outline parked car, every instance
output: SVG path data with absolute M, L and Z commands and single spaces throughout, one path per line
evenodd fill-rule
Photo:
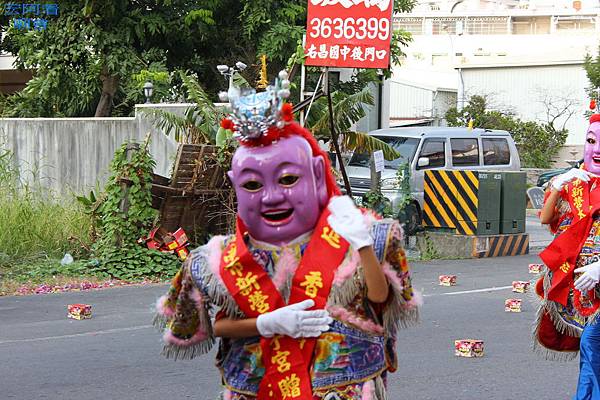
M 557 176 L 568 171 L 574 167 L 579 168 L 583 163 L 583 158 L 582 160 L 577 161 L 573 167 L 569 167 L 551 170 L 544 173 L 540 174 L 536 183 L 537 187 L 545 187 L 550 180 L 555 176 Z
M 398 188 L 397 169 L 407 162 L 410 167 L 410 187 L 413 200 L 405 210 L 404 215 L 396 214 L 400 220 L 405 223 L 405 229 L 408 234 L 413 234 L 421 226 L 424 197 L 424 171 L 428 169 L 495 170 L 520 171 L 520 160 L 514 141 L 508 132 L 498 130 L 470 129 L 463 127 L 411 127 L 407 128 L 391 128 L 372 131 L 371 135 L 391 145 L 400 153 L 400 157 L 391 161 L 385 161 L 385 169 L 381 175 L 381 191 L 391 201 L 394 213 L 399 213 L 399 204 L 401 197 Z M 361 202 L 363 195 L 369 191 L 371 184 L 370 180 L 369 155 L 356 153 L 350 159 L 347 171 L 353 195 Z

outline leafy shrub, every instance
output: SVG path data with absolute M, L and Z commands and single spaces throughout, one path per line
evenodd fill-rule
M 99 262 L 94 271 L 98 273 L 104 273 L 119 279 L 131 280 L 148 276 L 157 277 L 166 277 L 175 273 L 180 265 L 178 258 L 171 254 L 161 253 L 138 244 L 138 239 L 148 233 L 155 223 L 157 212 L 151 207 L 152 203 L 151 187 L 154 162 L 147 149 L 147 142 L 139 148 L 125 142 L 116 153 L 110 165 L 111 174 L 103 195 L 99 200 L 96 214 L 98 218 L 96 225 L 98 238 L 93 247 L 94 254 Z M 128 183 L 128 189 L 125 188 L 124 182 Z

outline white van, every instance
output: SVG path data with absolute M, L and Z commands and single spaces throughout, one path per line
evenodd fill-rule
M 520 170 L 520 160 L 514 141 L 508 132 L 499 130 L 470 129 L 463 127 L 411 127 L 407 128 L 391 128 L 372 131 L 369 134 L 389 144 L 400 153 L 400 157 L 392 161 L 385 161 L 385 169 L 381 175 L 381 191 L 391 202 L 395 213 L 397 213 L 400 199 L 396 171 L 402 164 L 409 163 L 411 176 L 410 183 L 411 191 L 415 201 L 407 207 L 404 219 L 406 232 L 411 234 L 421 225 L 424 194 L 424 170 L 431 169 L 485 170 L 499 170 L 516 171 Z M 359 201 L 370 188 L 370 180 L 369 155 L 354 153 L 346 168 L 353 194 Z

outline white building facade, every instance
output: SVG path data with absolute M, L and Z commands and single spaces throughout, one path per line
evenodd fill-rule
M 406 57 L 402 65 L 394 68 L 394 79 L 451 88 L 456 88 L 459 108 L 472 95 L 484 95 L 488 97 L 491 108 L 511 112 L 522 119 L 546 122 L 564 106 L 568 108 L 555 122 L 559 127 L 564 124 L 569 131 L 568 144 L 579 150 L 587 124 L 584 114 L 590 102 L 585 90 L 590 86 L 583 68 L 583 62 L 587 53 L 595 57 L 600 41 L 600 4 L 596 1 L 481 1 L 477 0 L 451 1 L 421 1 L 410 14 L 394 15 L 394 28 L 411 32 L 413 40 L 405 51 Z M 394 93 L 393 84 L 391 99 L 401 100 L 402 96 Z M 395 118 L 392 104 L 390 118 Z M 572 153 L 569 158 L 578 156 Z M 404 101 L 411 101 L 409 96 Z

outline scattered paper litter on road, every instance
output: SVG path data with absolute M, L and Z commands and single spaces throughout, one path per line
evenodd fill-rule
M 472 358 L 479 357 L 483 357 L 484 353 L 484 341 L 476 339 L 460 339 L 454 341 L 455 347 L 455 356 L 462 357 Z
M 525 293 L 529 290 L 530 282 L 528 281 L 513 281 L 512 284 L 512 291 L 518 293 Z
M 455 286 L 457 282 L 457 278 L 456 275 L 440 275 L 439 278 L 439 285 L 444 286 Z
M 528 272 L 531 274 L 537 274 L 541 273 L 541 272 L 543 265 L 544 264 L 529 264 L 528 268 Z
M 68 318 L 77 319 L 75 320 L 90 319 L 92 316 L 92 311 L 91 313 L 92 306 L 87 304 L 69 304 L 67 307 L 68 314 L 67 315 Z
M 511 298 L 505 300 L 505 312 L 520 312 L 522 311 L 521 306 L 522 308 L 522 300 L 520 299 Z

